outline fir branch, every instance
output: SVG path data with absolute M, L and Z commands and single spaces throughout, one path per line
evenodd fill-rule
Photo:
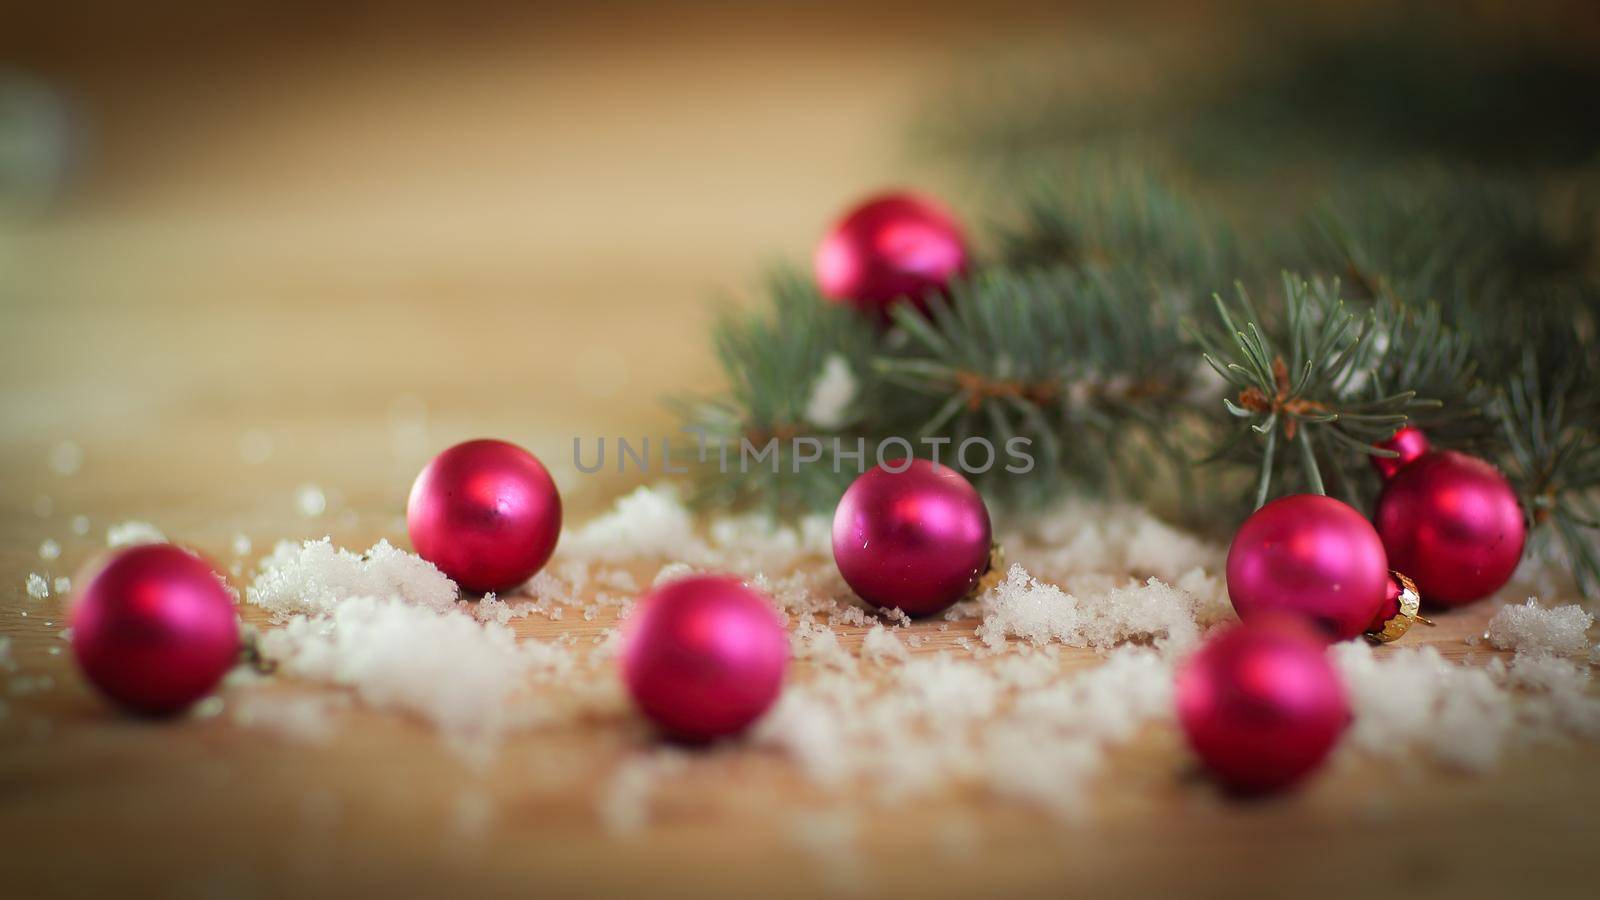
M 968 438 L 981 437 L 1000 448 L 1020 438 L 1035 458 L 1036 470 L 1025 479 L 995 469 L 979 483 L 990 493 L 1013 501 L 1037 501 L 1057 494 L 1064 480 L 1079 490 L 1114 489 L 1136 468 L 1149 462 L 1148 456 L 1130 452 L 1134 431 L 1147 434 L 1145 448 L 1165 457 L 1173 470 L 1185 476 L 1190 462 L 1180 447 L 1161 438 L 1163 411 L 1183 408 L 1191 374 L 1183 362 L 1189 358 L 1176 326 L 1177 314 L 1156 290 L 1099 266 L 1087 271 L 994 269 L 952 289 L 950 299 L 934 298 L 927 318 L 908 306 L 897 308 L 893 319 L 906 336 L 905 345 L 879 356 L 875 366 L 886 382 L 906 388 L 898 418 L 921 438 L 948 437 L 955 450 Z
M 1238 305 L 1232 308 L 1218 296 L 1215 301 L 1222 330 L 1194 328 L 1207 362 L 1238 394 L 1222 401 L 1227 411 L 1260 438 L 1256 441 L 1231 441 L 1229 455 L 1215 458 L 1253 459 L 1258 467 L 1255 502 L 1257 508 L 1274 494 L 1274 484 L 1300 486 L 1314 493 L 1325 493 L 1331 483 L 1353 499 L 1358 478 L 1351 470 L 1352 459 L 1379 453 L 1372 444 L 1391 435 L 1415 410 L 1433 407 L 1437 402 L 1418 399 L 1413 390 L 1384 391 L 1374 378 L 1379 353 L 1375 350 L 1376 316 L 1350 311 L 1338 294 L 1338 282 L 1304 281 L 1286 272 L 1283 276 L 1283 316 L 1273 320 L 1260 315 L 1242 284 L 1237 288 Z
M 1015 224 L 1000 226 L 996 231 L 1002 265 L 1017 270 L 1065 266 L 1077 269 L 1118 267 L 1141 272 L 1145 277 L 1196 292 L 1203 296 L 1244 275 L 1243 256 L 1231 227 L 1217 216 L 1207 214 L 1191 196 L 1145 169 L 1080 160 L 1070 177 L 1035 178 L 1021 200 L 1022 208 Z
M 1520 495 L 1525 513 L 1534 526 L 1550 525 L 1564 545 L 1578 586 L 1586 595 L 1600 592 L 1600 508 L 1595 500 L 1600 493 L 1600 388 L 1596 388 L 1596 370 L 1587 354 L 1567 354 L 1568 358 L 1542 361 L 1531 348 L 1524 354 L 1521 366 L 1499 391 L 1495 409 L 1504 442 L 1504 467 Z
M 773 272 L 768 281 L 770 308 L 756 312 L 724 311 L 714 325 L 713 346 L 729 385 L 722 395 L 676 398 L 670 401 L 689 430 L 697 431 L 706 449 L 694 498 L 702 505 L 726 508 L 756 503 L 777 514 L 828 507 L 838 498 L 854 469 L 835 464 L 833 437 L 841 437 L 845 450 L 854 451 L 859 436 L 870 454 L 875 443 L 858 432 L 878 390 L 870 361 L 877 339 L 872 326 L 848 309 L 824 300 L 807 278 L 789 269 Z M 818 409 L 816 393 L 819 381 L 831 365 L 853 384 L 853 395 L 836 409 Z M 799 464 L 795 438 L 818 440 L 821 460 Z M 761 455 L 770 442 L 774 456 Z

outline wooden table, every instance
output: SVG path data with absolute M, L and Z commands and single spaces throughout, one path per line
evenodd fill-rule
M 80 189 L 50 213 L 6 226 L 0 264 L 0 624 L 21 671 L 6 674 L 8 715 L 0 722 L 0 880 L 6 895 L 319 896 L 434 894 L 748 896 L 835 892 L 911 896 L 1349 894 L 1456 897 L 1593 893 L 1600 828 L 1600 750 L 1574 746 L 1518 755 L 1494 778 L 1427 772 L 1380 789 L 1385 773 L 1339 768 L 1283 801 L 1231 804 L 1191 778 L 1131 794 L 1118 784 L 1182 770 L 1184 756 L 1171 730 L 1152 730 L 1119 754 L 1089 822 L 1068 828 L 1036 812 L 962 793 L 860 816 L 859 868 L 842 874 L 797 843 L 789 810 L 831 808 L 775 755 L 707 759 L 662 792 L 652 828 L 620 839 L 600 827 L 594 794 L 633 733 L 612 719 L 516 738 L 486 771 L 467 767 L 415 722 L 355 709 L 327 743 L 287 744 L 219 716 L 154 723 L 114 713 L 72 671 L 57 597 L 34 603 L 22 591 L 28 572 L 69 575 L 103 544 L 107 526 L 136 518 L 228 561 L 235 533 L 250 536 L 257 557 L 277 539 L 330 535 L 347 547 L 404 537 L 400 514 L 411 477 L 432 451 L 469 436 L 516 439 L 553 462 L 574 521 L 594 512 L 639 476 L 580 477 L 569 463 L 572 436 L 664 434 L 661 393 L 711 385 L 705 294 L 749 284 L 761 259 L 801 256 L 833 209 L 883 183 L 940 184 L 899 155 L 900 113 L 940 77 L 955 51 L 1062 27 L 1070 13 L 1007 10 L 990 15 L 802 17 L 650 14 L 649 26 L 623 31 L 597 18 L 519 21 L 480 31 L 372 26 L 357 43 L 320 30 L 138 54 L 43 58 L 77 94 L 98 135 Z M 1468 610 L 1423 637 L 1459 657 L 1484 614 Z M 50 468 L 51 451 L 70 440 L 84 452 L 81 469 L 65 476 Z M 961 853 L 932 822 L 962 820 L 977 838 Z M 304 485 L 324 492 L 328 510 L 309 519 L 295 505 Z M 64 548 L 56 562 L 36 552 L 46 538 Z M 519 632 L 547 634 L 550 623 L 522 620 Z

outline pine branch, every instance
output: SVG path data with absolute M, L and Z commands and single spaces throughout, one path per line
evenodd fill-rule
M 1353 498 L 1358 478 L 1351 465 L 1379 452 L 1371 445 L 1389 436 L 1416 411 L 1436 407 L 1438 401 L 1418 399 L 1414 390 L 1385 391 L 1375 376 L 1383 354 L 1375 343 L 1379 332 L 1375 313 L 1353 313 L 1338 296 L 1338 282 L 1305 281 L 1286 273 L 1283 277 L 1283 312 L 1279 318 L 1261 316 L 1241 284 L 1236 307 L 1215 298 L 1221 329 L 1194 329 L 1207 361 L 1238 394 L 1222 401 L 1228 413 L 1257 436 L 1257 440 L 1228 442 L 1229 452 L 1219 458 L 1253 460 L 1258 468 L 1255 497 L 1257 508 L 1287 486 L 1325 494 L 1331 485 Z
M 1534 526 L 1550 525 L 1565 547 L 1579 588 L 1587 595 L 1600 589 L 1600 504 L 1600 389 L 1596 382 L 1597 371 L 1590 354 L 1572 354 L 1542 362 L 1532 348 L 1525 353 L 1520 368 L 1500 390 L 1495 408 L 1504 443 L 1503 463 L 1522 500 L 1524 511 Z
M 1177 327 L 1178 302 L 1118 269 L 1095 266 L 1088 269 L 1016 270 L 998 267 L 952 289 L 950 299 L 935 298 L 927 319 L 908 306 L 897 309 L 893 320 L 906 336 L 904 345 L 879 356 L 875 367 L 887 383 L 905 388 L 899 418 L 921 439 L 947 437 L 957 450 L 968 439 L 981 438 L 1003 448 L 1015 439 L 1025 441 L 1036 461 L 1036 471 L 1024 479 L 998 469 L 978 481 L 990 494 L 1027 503 L 1053 497 L 1065 485 L 1081 490 L 1116 490 L 1133 477 L 1147 475 L 1156 455 L 1180 478 L 1186 478 L 1190 461 L 1181 446 L 1166 439 L 1168 415 L 1186 410 L 1193 373 L 1189 349 Z
M 756 503 L 777 514 L 829 507 L 838 498 L 855 467 L 834 464 L 835 437 L 840 437 L 845 450 L 854 450 L 859 437 L 870 454 L 876 443 L 860 432 L 879 388 L 870 363 L 877 339 L 872 326 L 849 310 L 825 301 L 806 277 L 787 269 L 768 277 L 770 309 L 752 313 L 725 311 L 719 316 L 712 335 L 715 352 L 729 385 L 722 395 L 676 398 L 670 401 L 687 428 L 698 432 L 706 450 L 698 465 L 695 498 L 702 505 L 727 508 Z M 820 382 L 830 371 L 848 397 L 832 400 L 818 396 Z M 796 447 L 795 439 L 816 439 L 821 459 L 800 464 L 795 457 L 810 454 L 811 446 Z M 772 443 L 772 456 L 762 452 Z
M 1276 290 L 1246 289 L 1277 242 L 1216 237 L 1210 219 L 1147 180 L 1134 179 L 1030 194 L 1030 212 L 1001 236 L 1002 256 L 930 302 L 926 317 L 907 304 L 894 309 L 891 329 L 880 331 L 846 308 L 825 302 L 801 276 L 783 273 L 772 281 L 770 310 L 723 316 L 714 340 L 730 386 L 722 396 L 679 401 L 684 418 L 731 454 L 725 465 L 704 470 L 699 498 L 718 506 L 758 504 L 776 512 L 830 508 L 863 460 L 840 463 L 831 440 L 863 449 L 867 466 L 897 438 L 915 454 L 951 460 L 967 439 L 981 438 L 998 451 L 1021 439 L 1036 462 L 1027 474 L 1004 473 L 1004 459 L 973 480 L 996 502 L 1027 506 L 1067 492 L 1103 493 L 1159 504 L 1176 493 L 1220 532 L 1237 519 L 1227 513 L 1229 490 L 1258 506 L 1274 495 L 1304 490 L 1331 493 L 1365 509 L 1379 486 L 1369 458 L 1387 453 L 1372 446 L 1409 421 L 1422 426 L 1437 446 L 1469 450 L 1503 466 L 1519 489 L 1531 521 L 1562 540 L 1585 589 L 1600 588 L 1594 527 L 1600 518 L 1600 354 L 1593 339 L 1600 319 L 1600 290 L 1592 250 L 1579 251 L 1582 215 L 1554 227 L 1537 195 L 1442 181 L 1421 190 L 1323 210 L 1312 219 L 1305 254 L 1288 254 L 1318 274 L 1308 280 L 1284 273 Z M 1197 327 L 1197 296 L 1229 265 L 1244 273 L 1232 303 L 1214 297 L 1216 325 Z M 797 466 L 796 437 L 820 440 L 819 461 Z M 747 466 L 740 451 L 775 439 L 773 454 Z M 818 405 L 830 376 L 847 384 L 846 397 Z M 1354 299 L 1341 298 L 1339 272 L 1356 276 Z M 1205 363 L 1221 383 L 1207 383 Z
M 1205 295 L 1244 275 L 1244 256 L 1230 226 L 1218 216 L 1206 214 L 1194 199 L 1141 167 L 1081 161 L 1073 167 L 1073 178 L 1035 178 L 1023 197 L 1017 223 L 996 230 L 1001 264 L 1013 270 L 1064 267 L 1077 269 L 1121 267 L 1136 270 L 1149 279 Z

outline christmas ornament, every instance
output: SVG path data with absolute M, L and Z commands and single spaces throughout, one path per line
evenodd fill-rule
M 992 546 L 991 524 L 985 502 L 973 486 L 953 468 L 917 459 L 898 460 L 865 472 L 854 481 L 838 503 L 833 524 L 832 539 L 835 561 L 846 582 L 861 598 L 881 608 L 898 608 L 913 616 L 936 614 L 973 592 L 989 568 Z
M 478 593 L 507 590 L 525 582 L 544 565 L 554 551 L 561 528 L 561 502 L 556 487 L 543 465 L 531 454 L 516 445 L 496 440 L 474 440 L 451 447 L 434 458 L 419 474 L 411 489 L 407 507 L 408 530 L 416 552 L 468 591 Z
M 1360 513 L 1343 502 L 1321 495 L 1303 494 L 1283 497 L 1266 504 L 1249 517 L 1234 536 L 1227 559 L 1227 582 L 1230 598 L 1241 619 L 1248 620 L 1267 612 L 1300 614 L 1336 640 L 1360 636 L 1377 613 L 1386 589 L 1388 566 L 1382 542 L 1373 527 Z
M 72 600 L 69 616 L 74 656 L 87 678 L 108 696 L 135 710 L 153 714 L 177 712 L 211 691 L 234 663 L 239 649 L 239 634 L 233 599 L 219 575 L 199 557 L 170 544 L 148 544 L 120 551 L 83 582 Z
M 1398 571 L 1390 571 L 1384 599 L 1377 614 L 1367 628 L 1365 633 L 1369 639 L 1379 643 L 1388 643 L 1397 640 L 1406 633 L 1414 623 L 1419 621 L 1431 626 L 1435 623 L 1419 614 L 1420 604 L 1420 594 L 1412 580 Z
M 882 322 L 892 301 L 904 298 L 925 311 L 928 293 L 940 291 L 966 270 L 969 256 L 964 235 L 953 217 L 934 200 L 907 193 L 892 193 L 875 197 L 853 209 L 828 232 L 815 252 L 814 265 L 816 280 L 824 297 L 850 304 Z
M 1398 453 L 1397 457 L 1371 456 L 1371 463 L 1385 481 L 1392 478 L 1394 474 L 1410 462 L 1427 453 L 1430 449 L 1429 441 L 1421 429 L 1411 426 L 1400 428 L 1391 438 L 1375 444 L 1377 448 Z
M 1351 720 L 1348 699 L 1338 675 L 1326 657 L 1323 643 L 1302 621 L 1280 616 L 1266 616 L 1231 628 L 1209 639 L 1177 672 L 1175 689 L 1178 717 L 1189 744 L 1215 778 L 1234 791 L 1249 794 L 1273 792 L 1288 787 L 1317 769 Z
M 1525 523 L 1515 492 L 1502 474 L 1486 461 L 1454 451 L 1435 451 L 1424 455 L 1401 469 L 1385 486 L 1377 503 L 1374 521 L 1388 554 L 1390 564 L 1412 577 L 1426 602 L 1456 606 L 1486 597 L 1504 585 L 1515 571 L 1524 547 Z
M 683 740 L 708 741 L 740 732 L 770 707 L 780 692 L 789 653 L 787 633 L 771 604 L 732 576 L 697 576 L 666 582 L 642 598 L 624 626 L 621 663 L 624 682 L 639 709 L 666 732 Z

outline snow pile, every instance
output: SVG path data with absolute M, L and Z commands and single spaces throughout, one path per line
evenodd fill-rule
M 1404 761 L 1419 747 L 1440 763 L 1470 771 L 1485 772 L 1494 768 L 1512 743 L 1548 743 L 1569 735 L 1600 736 L 1600 698 L 1588 696 L 1589 671 L 1547 654 L 1517 654 L 1509 666 L 1497 659 L 1482 667 L 1449 662 L 1434 647 L 1398 648 L 1381 656 L 1363 642 L 1344 642 L 1330 651 L 1350 694 L 1355 715 L 1346 743 L 1377 756 Z
M 669 486 L 643 486 L 618 500 L 613 510 L 596 518 L 577 530 L 564 533 L 558 545 L 558 552 L 592 560 L 616 560 L 644 557 L 656 557 L 692 561 L 704 555 L 705 545 L 696 537 L 693 516 L 680 499 L 676 489 Z
M 247 601 L 280 616 L 298 613 L 332 613 L 344 601 L 355 597 L 398 598 L 407 603 L 442 611 L 454 607 L 457 587 L 433 565 L 415 555 L 400 550 L 382 540 L 361 555 L 334 546 L 329 538 L 301 543 L 280 542 L 270 556 L 261 562 L 259 574 L 245 592 Z
M 828 672 L 788 688 L 773 711 L 758 724 L 754 742 L 784 751 L 819 788 L 850 788 L 889 802 L 971 786 L 1033 805 L 1069 819 L 1083 814 L 1087 782 L 1099 771 L 1107 748 L 1130 739 L 1143 724 L 1170 716 L 1171 662 L 1149 648 L 1125 647 L 1111 652 L 1102 666 L 1066 677 L 1055 654 L 1043 651 L 1008 657 L 1004 666 L 947 654 L 914 655 L 890 671 L 887 684 L 876 684 L 847 672 Z
M 1450 664 L 1434 647 L 1403 648 L 1379 658 L 1365 642 L 1342 642 L 1329 651 L 1346 684 L 1356 716 L 1345 741 L 1376 755 L 1402 759 L 1414 748 L 1424 748 L 1441 762 L 1472 770 L 1488 770 L 1498 761 L 1514 718 L 1509 695 L 1499 689 L 1487 669 Z
M 1114 505 L 1078 500 L 1062 503 L 1057 509 L 1034 520 L 1026 530 L 1002 536 L 1002 543 L 1017 561 L 1049 580 L 1058 580 L 1071 575 L 1094 572 L 1118 575 L 1153 576 L 1172 583 L 1197 569 L 1220 573 L 1225 556 L 1225 548 L 1197 538 L 1158 519 L 1142 508 Z
M 1197 616 L 1203 605 L 1192 595 L 1152 577 L 1143 584 L 1109 584 L 1102 581 L 1099 589 L 1080 597 L 1033 577 L 1019 564 L 1012 564 L 1004 581 L 996 585 L 981 599 L 983 620 L 976 633 L 991 650 L 1003 650 L 1008 637 L 1016 637 L 1038 646 L 1054 640 L 1068 646 L 1107 649 L 1131 640 L 1153 640 L 1158 648 L 1183 653 L 1197 645 L 1200 636 Z
M 432 564 L 381 541 L 361 555 L 339 548 L 326 538 L 301 544 L 282 542 L 262 563 L 246 594 L 248 601 L 273 613 L 282 625 L 262 632 L 258 651 L 287 675 L 349 688 L 365 705 L 414 715 L 438 729 L 447 742 L 474 758 L 484 758 L 506 731 L 543 724 L 561 713 L 583 708 L 607 693 L 607 679 L 588 678 L 585 690 L 564 690 L 565 702 L 549 702 L 535 688 L 568 680 L 580 661 L 564 643 L 518 640 L 505 621 L 527 613 L 528 602 L 513 607 L 491 595 L 478 605 L 457 600 L 457 587 Z
M 909 652 L 906 647 L 894 633 L 876 622 L 865 636 L 862 646 L 862 656 L 871 659 L 889 661 L 903 661 L 909 658 Z
M 1524 604 L 1509 604 L 1499 609 L 1488 624 L 1486 638 L 1495 648 L 1541 653 L 1574 658 L 1590 656 L 1594 651 L 1587 634 L 1594 621 L 1593 616 L 1581 607 L 1574 604 L 1547 608 L 1539 605 L 1535 598 L 1530 597 Z
M 282 627 L 266 631 L 260 638 L 260 652 L 288 675 L 349 687 L 370 707 L 412 713 L 437 727 L 451 743 L 476 755 L 508 729 L 536 721 L 540 710 L 524 694 L 535 677 L 556 678 L 571 668 L 572 661 L 566 648 L 534 641 L 518 642 L 508 627 L 481 623 L 463 611 L 435 609 L 413 605 L 401 598 L 350 597 L 332 604 L 324 615 L 292 615 Z

